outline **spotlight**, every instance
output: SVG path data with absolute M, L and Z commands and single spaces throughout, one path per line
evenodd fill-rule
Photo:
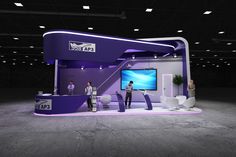
M 154 55 L 154 58 L 157 59 L 157 55 Z
M 6 63 L 5 59 L 3 62 L 2 60 L 2 63 Z
M 135 55 L 132 55 L 132 59 L 135 59 Z
M 81 66 L 81 70 L 84 70 L 84 66 Z
M 98 68 L 101 70 L 102 70 L 102 65 Z
M 172 56 L 175 58 L 177 58 L 177 55 L 175 54 Z

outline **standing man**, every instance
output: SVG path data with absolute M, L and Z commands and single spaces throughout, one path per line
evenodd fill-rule
M 87 87 L 85 89 L 85 94 L 89 96 L 87 100 L 88 110 L 88 111 L 92 111 L 93 106 L 92 103 L 91 97 L 92 93 L 92 88 L 90 80 L 87 84 Z
M 129 100 L 128 108 L 131 108 L 132 95 L 133 87 L 133 81 L 130 81 L 128 85 L 126 86 L 126 90 L 125 105 L 126 109 L 127 107 L 127 102 L 129 98 Z
M 75 86 L 73 82 L 74 81 L 70 81 L 67 87 L 68 91 L 68 95 L 73 95 Z

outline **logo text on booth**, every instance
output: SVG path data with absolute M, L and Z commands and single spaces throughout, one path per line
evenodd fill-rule
M 69 41 L 69 50 L 74 51 L 90 52 L 96 52 L 96 44 L 94 43 L 89 43 L 74 41 Z

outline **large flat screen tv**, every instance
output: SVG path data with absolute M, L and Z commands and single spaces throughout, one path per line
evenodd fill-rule
M 136 90 L 157 90 L 157 70 L 155 69 L 125 69 L 121 70 L 121 90 L 125 90 L 126 87 L 130 81 L 133 81 L 133 89 Z

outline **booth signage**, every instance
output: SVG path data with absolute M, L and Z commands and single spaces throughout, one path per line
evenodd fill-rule
M 96 44 L 94 43 L 88 43 L 76 41 L 69 41 L 69 50 L 74 51 L 90 52 L 92 53 L 96 52 Z
M 36 100 L 35 109 L 42 110 L 52 110 L 52 100 L 50 99 L 38 99 Z

